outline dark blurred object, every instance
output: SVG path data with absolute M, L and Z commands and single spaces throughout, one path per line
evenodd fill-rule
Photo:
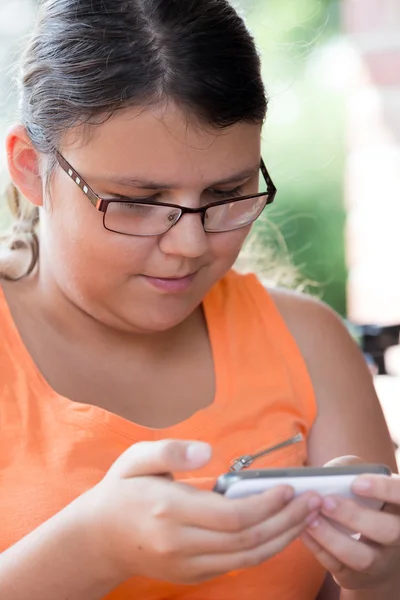
M 377 374 L 382 375 L 388 375 L 385 364 L 385 353 L 388 348 L 399 345 L 400 329 L 400 325 L 385 326 L 367 325 L 363 325 L 361 326 L 356 326 L 359 333 L 359 339 L 361 348 L 364 354 L 367 358 L 367 362 L 373 361 L 377 369 Z

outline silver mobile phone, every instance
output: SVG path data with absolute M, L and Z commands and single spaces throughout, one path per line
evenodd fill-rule
M 224 495 L 228 498 L 238 498 L 261 493 L 280 485 L 288 485 L 294 488 L 295 496 L 308 491 L 314 491 L 322 496 L 331 495 L 338 495 L 353 499 L 360 504 L 380 511 L 383 503 L 377 500 L 357 496 L 353 494 L 351 489 L 354 481 L 360 474 L 374 474 L 391 476 L 391 471 L 386 465 L 372 464 L 362 464 L 362 465 L 331 467 L 306 467 L 281 469 L 249 470 L 238 472 L 230 472 L 220 476 L 215 484 L 214 491 Z

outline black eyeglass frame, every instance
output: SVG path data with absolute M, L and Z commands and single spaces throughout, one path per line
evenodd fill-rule
M 127 235 L 133 237 L 148 237 L 162 235 L 168 231 L 177 224 L 184 214 L 200 214 L 203 227 L 206 233 L 220 233 L 232 231 L 249 225 L 257 220 L 264 210 L 266 206 L 271 204 L 274 200 L 277 190 L 270 176 L 262 158 L 260 161 L 260 169 L 267 187 L 267 191 L 213 202 L 199 208 L 191 208 L 180 205 L 165 203 L 161 203 L 153 200 L 139 199 L 104 199 L 97 195 L 84 179 L 80 175 L 60 153 L 56 151 L 56 158 L 61 168 L 74 182 L 88 198 L 93 206 L 99 211 L 103 213 L 103 225 L 106 230 L 123 235 Z M 153 234 L 133 234 L 117 231 L 110 229 L 106 226 L 105 219 L 108 206 L 113 203 L 121 203 L 160 206 L 177 209 L 181 212 L 178 217 L 165 232 Z M 205 225 L 205 221 L 206 211 L 211 208 L 254 198 L 258 198 L 266 195 L 266 201 L 265 205 L 258 216 L 251 222 L 232 229 L 228 229 L 225 231 L 207 232 Z

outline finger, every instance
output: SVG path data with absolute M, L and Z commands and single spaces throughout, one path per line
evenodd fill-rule
M 128 478 L 137 476 L 152 475 L 161 475 L 171 473 L 178 471 L 188 471 L 199 468 L 208 463 L 211 457 L 211 449 L 209 445 L 202 442 L 196 442 L 176 440 L 164 440 L 155 442 L 140 442 L 129 447 L 117 460 L 112 466 L 108 472 L 107 476 L 116 476 L 122 478 Z
M 260 523 L 264 522 L 280 512 L 292 500 L 294 492 L 290 486 L 278 486 L 264 493 L 235 500 L 210 492 L 186 489 L 186 500 L 181 498 L 179 503 L 175 501 L 171 502 L 168 508 L 182 523 L 210 530 L 230 532 L 240 532 Z M 309 492 L 296 500 L 293 510 L 298 511 L 303 515 L 312 511 L 321 506 L 322 499 L 313 492 Z
M 260 532 L 261 543 L 265 543 L 285 535 L 285 533 L 294 529 L 299 526 L 302 528 L 307 525 L 311 515 L 316 515 L 322 504 L 322 499 L 313 492 L 302 494 L 302 495 L 288 503 L 285 507 L 273 515 L 267 520 L 262 522 L 258 525 L 251 527 L 250 531 L 256 531 Z
M 345 455 L 347 456 L 343 456 L 335 458 L 330 461 L 323 466 L 328 468 L 331 467 L 349 466 L 354 465 L 363 464 L 366 462 L 359 457 L 354 455 Z
M 250 550 L 231 553 L 204 555 L 199 555 L 193 559 L 193 567 L 196 572 L 202 574 L 205 578 L 243 569 L 256 566 L 266 561 L 280 552 L 297 538 L 304 530 L 304 524 L 295 527 L 278 537 Z
M 229 532 L 213 531 L 191 527 L 183 529 L 179 540 L 180 550 L 193 555 L 200 553 L 226 553 L 227 549 L 232 553 L 255 548 L 286 535 L 286 533 L 298 528 L 299 532 L 309 526 L 307 520 L 312 512 L 317 514 L 313 508 L 319 505 L 321 499 L 317 498 L 318 504 L 310 500 L 314 497 L 310 493 L 308 497 L 295 499 L 291 502 L 278 513 L 249 528 L 235 532 Z
M 284 508 L 293 497 L 294 493 L 292 488 L 288 486 L 279 486 L 265 493 L 235 500 L 228 499 L 221 495 L 214 492 L 202 491 L 183 484 L 175 484 L 175 493 L 160 498 L 153 512 L 154 516 L 160 518 L 177 519 L 184 525 L 192 526 L 209 530 L 231 532 L 239 532 L 266 520 Z
M 400 510 L 400 477 L 397 475 L 388 476 L 382 475 L 360 475 L 354 482 L 352 488 L 353 492 L 360 496 L 377 499 L 385 503 L 397 505 Z
M 331 519 L 359 533 L 364 537 L 373 542 L 386 546 L 392 546 L 400 543 L 400 520 L 398 516 L 386 513 L 374 511 L 367 508 L 362 508 L 355 502 L 351 500 L 333 496 L 329 496 L 324 499 L 322 506 L 322 513 Z
M 303 542 L 306 547 L 313 553 L 316 558 L 324 568 L 328 571 L 333 574 L 339 573 L 345 568 L 339 560 L 338 560 L 327 551 L 312 537 L 306 532 L 305 532 L 300 535 L 300 538 Z
M 339 531 L 332 525 L 322 517 L 317 517 L 306 532 L 328 553 L 345 566 L 359 572 L 366 572 L 371 568 L 377 559 L 376 550 L 360 541 L 356 541 L 350 536 Z

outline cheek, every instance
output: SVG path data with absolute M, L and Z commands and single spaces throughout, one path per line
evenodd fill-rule
M 251 229 L 251 226 L 239 229 L 238 230 L 224 233 L 210 234 L 209 239 L 213 257 L 217 261 L 221 261 L 232 264 L 236 259 Z
M 72 203 L 69 210 L 57 209 L 44 215 L 41 226 L 44 245 L 47 250 L 47 260 L 51 260 L 53 268 L 59 275 L 85 288 L 94 287 L 110 286 L 110 282 L 122 283 L 132 274 L 142 272 L 146 262 L 153 249 L 154 243 L 153 238 L 137 238 L 120 235 L 105 230 L 102 221 L 104 216 L 90 205 L 85 207 L 77 206 Z

